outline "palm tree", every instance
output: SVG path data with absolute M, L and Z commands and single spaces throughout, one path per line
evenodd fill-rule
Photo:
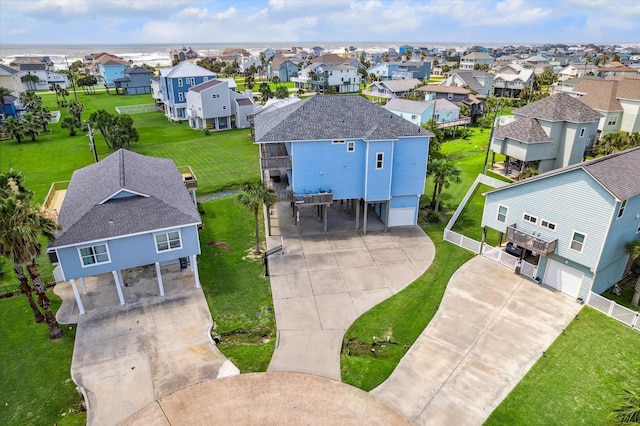
M 27 83 L 27 87 L 31 88 L 26 90 L 36 90 L 36 83 L 39 83 L 40 81 L 39 77 L 36 75 L 30 74 L 26 74 L 28 75 L 24 75 L 20 78 L 23 83 Z
M 89 121 L 95 128 L 99 130 L 106 144 L 109 149 L 113 149 L 113 148 L 110 142 L 110 136 L 109 132 L 115 120 L 115 116 L 102 109 L 90 114 Z
M 625 388 L 619 398 L 619 401 L 616 407 L 609 413 L 608 419 L 612 425 L 627 425 L 631 426 L 640 424 L 640 394 L 629 388 Z
M 34 110 L 33 109 L 42 105 L 42 98 L 32 91 L 28 91 L 21 94 L 19 99 L 23 107 L 30 111 Z
M 84 112 L 85 108 L 83 104 L 77 101 L 73 100 L 68 103 L 67 107 L 67 111 L 72 115 L 79 121 L 77 122 L 82 122 L 82 113 Z
M 38 122 L 39 122 L 44 132 L 47 132 L 48 128 L 47 127 L 51 120 L 51 114 L 47 107 L 39 106 L 33 110 L 33 114 Z
M 77 133 L 77 128 L 81 127 L 80 126 L 80 124 L 76 119 L 76 118 L 71 116 L 67 116 L 61 121 L 60 126 L 61 128 L 70 130 L 69 131 L 69 136 L 75 136 Z
M 626 243 L 625 247 L 625 251 L 627 251 L 633 260 L 636 261 L 640 259 L 640 237 Z M 634 285 L 634 294 L 632 298 L 631 304 L 634 306 L 638 306 L 640 301 L 640 274 Z
M 446 158 L 437 158 L 432 160 L 429 165 L 428 173 L 434 177 L 434 196 L 432 199 L 432 204 L 434 207 L 434 211 L 437 213 L 439 209 L 441 195 L 443 188 L 448 188 L 451 183 L 458 183 L 462 182 L 461 176 L 461 170 L 456 167 L 454 162 Z
M 59 105 L 60 86 L 57 84 L 53 84 L 49 86 L 49 90 L 54 92 L 56 96 L 56 104 Z
M 3 119 L 4 118 L 6 118 L 6 110 L 4 100 L 5 97 L 11 95 L 11 90 L 8 90 L 10 89 L 4 87 L 0 87 L 0 105 Z
M 30 136 L 32 142 L 36 142 L 36 136 L 42 129 L 41 125 L 33 114 L 29 112 L 24 113 L 20 119 L 23 124 L 24 133 Z
M 250 209 L 254 213 L 255 231 L 255 254 L 260 254 L 259 223 L 259 214 L 263 204 L 270 208 L 276 203 L 276 196 L 274 191 L 266 186 L 262 181 L 258 183 L 245 183 L 237 197 L 237 202 L 242 205 Z
M 259 88 L 263 102 L 267 102 L 272 95 L 272 92 L 268 83 L 265 82 L 260 85 Z
M 21 143 L 25 133 L 22 119 L 17 120 L 12 117 L 8 117 L 3 123 L 4 130 L 10 135 L 15 138 L 18 143 Z
M 27 195 L 29 191 L 23 186 L 24 178 L 21 172 L 11 169 L 9 172 L 0 174 L 0 195 L 3 200 L 16 195 L 22 197 Z M 29 285 L 25 275 L 23 266 L 19 264 L 13 264 L 14 270 L 21 285 L 22 291 L 27 298 L 34 315 L 35 322 L 40 323 L 44 321 L 44 317 L 38 308 L 33 298 L 32 294 L 33 290 Z M 11 259 L 11 254 L 9 248 L 4 246 L 0 238 L 0 255 Z M 0 221 L 0 226 L 9 224 L 4 221 Z M 0 235 L 4 235 L 5 231 L 0 228 Z M 0 203 L 0 211 L 2 211 L 4 205 Z
M 22 193 L 15 192 L 15 196 L 3 197 L 0 201 L 0 242 L 9 259 L 16 265 L 26 266 L 32 279 L 40 307 L 44 310 L 44 316 L 49 328 L 49 338 L 54 339 L 60 338 L 63 333 L 51 311 L 51 304 L 46 294 L 35 260 L 42 250 L 39 240 L 41 233 L 50 238 L 57 226 L 52 220 L 45 218 L 33 203 L 33 194 L 29 191 Z

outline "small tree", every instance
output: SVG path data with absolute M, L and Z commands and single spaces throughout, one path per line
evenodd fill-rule
M 260 84 L 259 89 L 261 94 L 262 100 L 262 101 L 266 103 L 272 96 L 272 92 L 270 87 L 268 83 L 265 82 Z
M 69 131 L 69 136 L 75 136 L 77 133 L 77 129 L 81 126 L 80 122 L 78 122 L 76 118 L 71 116 L 68 116 L 64 118 L 60 124 L 60 127 L 64 129 L 68 129 Z
M 36 136 L 42 131 L 42 127 L 40 123 L 32 113 L 28 112 L 22 115 L 19 120 L 23 122 L 23 130 L 25 134 L 30 136 L 32 142 L 36 142 Z
M 278 99 L 283 99 L 288 97 L 288 89 L 284 86 L 278 86 L 275 91 L 275 97 Z
M 12 136 L 12 137 L 16 139 L 17 143 L 21 143 L 23 138 L 25 134 L 24 126 L 22 120 L 20 119 L 17 120 L 12 117 L 8 117 L 3 123 L 3 125 L 5 132 Z
M 625 249 L 630 255 L 633 260 L 636 261 L 640 259 L 640 237 L 629 242 L 625 245 Z M 634 306 L 638 306 L 640 301 L 640 274 L 634 285 L 634 294 L 632 298 L 631 304 Z
M 26 83 L 26 85 L 28 89 L 26 90 L 36 90 L 36 84 L 40 81 L 38 75 L 28 74 L 24 75 L 20 78 L 23 83 Z
M 82 113 L 84 112 L 85 108 L 83 104 L 77 101 L 73 100 L 68 102 L 67 108 L 68 112 L 77 119 L 78 122 L 82 122 Z
M 434 180 L 434 195 L 432 199 L 432 205 L 436 213 L 438 212 L 440 203 L 441 195 L 443 188 L 448 188 L 453 183 L 458 183 L 462 182 L 461 176 L 461 170 L 457 168 L 454 162 L 446 158 L 436 158 L 429 163 L 428 174 L 433 176 Z
M 131 142 L 137 142 L 139 139 L 139 135 L 137 131 L 133 126 L 133 120 L 128 114 L 122 114 L 117 116 L 109 131 L 110 137 L 114 148 L 123 148 L 130 149 Z
M 259 221 L 259 215 L 263 204 L 270 208 L 276 203 L 276 196 L 274 191 L 266 186 L 262 181 L 258 183 L 245 183 L 237 197 L 237 202 L 242 205 L 250 209 L 254 213 L 255 231 L 255 254 L 260 254 Z

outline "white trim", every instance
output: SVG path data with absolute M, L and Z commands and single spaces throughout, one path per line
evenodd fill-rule
M 183 249 L 183 247 L 180 228 L 177 229 L 159 233 L 154 233 L 153 235 L 157 254 Z M 171 240 L 168 235 L 177 231 L 178 237 L 179 246 L 172 248 L 170 244 Z M 156 237 L 163 235 L 167 238 L 166 244 L 167 242 L 167 249 L 159 250 L 159 243 Z
M 538 217 L 533 215 L 526 212 L 523 212 L 522 220 L 528 223 L 529 223 L 537 225 L 538 223 L 539 218 Z M 529 218 L 528 220 L 525 216 L 528 216 Z
M 583 128 L 580 128 L 579 134 L 579 138 L 583 138 L 585 135 L 586 131 L 586 127 L 581 127 Z
M 115 196 L 125 191 L 135 195 L 140 196 L 147 198 L 150 196 L 148 195 L 124 188 L 122 188 L 117 191 L 103 200 L 98 203 L 100 205 L 110 200 Z
M 576 230 L 573 230 L 569 245 L 569 249 L 574 252 L 583 253 L 587 238 L 587 234 Z M 574 240 L 575 242 L 574 238 L 576 234 L 580 234 L 584 237 L 582 242 L 581 245 L 581 249 L 577 250 L 572 247 Z
M 123 238 L 126 238 L 141 235 L 152 234 L 157 232 L 161 232 L 165 230 L 177 229 L 178 228 L 182 229 L 191 226 L 198 226 L 203 222 L 196 222 L 187 224 L 174 226 L 146 231 L 128 234 L 95 240 L 88 241 L 84 242 L 80 242 L 66 245 L 53 247 L 56 251 L 60 249 L 72 247 L 77 247 L 81 245 L 90 245 L 101 242 L 106 242 Z
M 539 226 L 547 229 L 553 232 L 555 232 L 557 228 L 557 224 L 553 222 L 549 221 L 545 219 L 540 219 L 540 224 Z M 549 225 L 553 225 L 553 228 L 549 227 Z M 544 225 L 544 222 L 548 223 L 546 224 L 548 225 Z
M 501 204 L 498 204 L 498 207 L 496 215 L 496 221 L 502 223 L 506 224 L 507 219 L 508 215 L 509 207 Z M 500 215 L 500 208 L 503 207 L 506 209 L 506 210 L 504 214 L 504 220 L 502 221 L 499 219 Z
M 393 180 L 393 166 L 395 147 L 395 141 L 392 141 L 391 144 L 390 162 L 389 179 L 389 187 L 388 196 L 389 210 L 390 208 L 390 202 L 392 197 L 391 194 L 391 188 Z M 388 226 L 388 216 L 386 222 Z
M 351 140 L 353 141 L 347 141 L 347 152 L 351 153 L 356 151 L 356 145 L 355 141 Z
M 102 244 L 86 245 L 76 247 L 80 262 L 82 268 L 89 268 L 95 266 L 111 263 L 110 250 L 109 252 L 108 241 Z M 105 248 L 108 260 L 106 261 L 98 262 L 97 257 L 95 253 L 95 248 L 100 246 L 104 246 Z M 91 248 L 92 252 L 91 257 L 92 255 L 96 263 L 89 264 L 85 264 L 84 261 L 85 256 L 82 255 L 81 250 Z

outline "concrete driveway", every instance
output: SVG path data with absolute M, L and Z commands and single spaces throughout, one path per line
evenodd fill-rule
M 57 284 L 55 291 L 64 301 L 56 316 L 61 323 L 78 323 L 71 369 L 72 378 L 77 385 L 84 390 L 88 413 L 87 424 L 92 425 L 114 425 L 155 401 L 183 388 L 211 379 L 239 374 L 238 369 L 211 344 L 207 335 L 212 321 L 202 290 L 195 287 L 192 272 L 164 268 L 165 297 L 158 296 L 154 267 L 129 269 L 123 273 L 127 285 L 124 289 L 126 305 L 119 305 L 114 283 L 110 274 L 85 279 L 89 292 L 83 298 L 86 310 L 84 315 L 78 314 L 70 283 Z
M 388 379 L 370 393 L 387 401 L 416 423 L 426 425 L 481 425 L 582 308 L 574 299 L 566 295 L 535 284 L 515 274 L 510 270 L 482 256 L 476 256 L 461 267 L 451 278 L 437 313 Z
M 419 227 L 405 227 L 391 228 L 385 234 L 381 222 L 373 220 L 371 213 L 366 235 L 353 229 L 355 223 L 342 209 L 340 203 L 334 203 L 329 210 L 329 232 L 323 233 L 321 223 L 314 210 L 303 210 L 300 229 L 294 227 L 289 203 L 280 203 L 272 219 L 272 236 L 267 240 L 270 248 L 282 242 L 280 237 L 284 236 L 285 255 L 275 254 L 269 258 L 271 285 L 278 331 L 276 348 L 267 371 L 284 371 L 310 373 L 340 381 L 340 350 L 345 331 L 357 318 L 372 307 L 401 290 L 421 275 L 432 262 L 435 250 L 431 241 Z

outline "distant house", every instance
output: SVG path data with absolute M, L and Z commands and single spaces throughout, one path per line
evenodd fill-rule
M 494 57 L 485 52 L 472 52 L 462 57 L 460 61 L 460 70 L 472 70 L 476 69 L 476 66 L 481 66 L 486 65 L 487 67 L 491 67 L 495 60 Z
M 419 126 L 430 120 L 432 120 L 441 125 L 440 128 L 450 127 L 452 125 L 464 125 L 470 122 L 469 118 L 460 119 L 460 108 L 453 103 L 445 99 L 437 99 L 429 101 L 418 101 L 402 99 L 390 99 L 383 108 Z
M 326 93 L 332 86 L 336 93 L 350 93 L 360 91 L 361 76 L 358 72 L 358 68 L 351 65 L 335 64 L 321 64 L 317 65 L 312 65 L 299 71 L 297 76 L 291 78 L 296 88 L 306 88 L 312 91 Z
M 504 97 L 519 97 L 521 91 L 525 88 L 532 88 L 534 77 L 534 70 L 523 68 L 521 65 L 509 64 L 499 69 L 496 74 L 493 82 L 494 86 L 494 92 L 495 96 Z
M 481 70 L 465 71 L 459 70 L 455 70 L 450 72 L 448 77 L 440 84 L 443 86 L 453 86 L 466 88 L 480 95 L 491 96 L 493 92 L 493 75 Z
M 176 49 L 172 50 L 170 56 L 172 65 L 176 65 L 180 62 L 184 61 L 189 60 L 193 61 L 199 58 L 199 54 L 194 50 L 190 47 L 182 46 L 184 47 L 180 49 Z
M 107 87 L 114 87 L 114 80 L 125 76 L 125 70 L 129 67 L 129 63 L 120 57 L 104 52 L 87 55 L 84 60 L 85 67 L 85 71 L 87 74 L 96 76 L 100 84 L 101 84 Z
M 185 61 L 169 69 L 161 68 L 158 82 L 159 90 L 155 90 L 156 83 L 152 82 L 154 98 L 160 93 L 162 97 L 160 109 L 162 109 L 169 120 L 178 121 L 187 119 L 187 107 L 186 96 L 190 88 L 207 81 L 216 79 L 217 75 L 209 70 Z
M 512 171 L 523 171 L 527 166 L 544 172 L 572 165 L 581 162 L 589 152 L 594 143 L 601 114 L 566 93 L 558 93 L 513 110 L 515 120 L 495 130 L 490 146 L 494 158 L 496 153 L 505 155 L 504 168 L 505 175 L 509 175 Z
M 16 96 L 8 95 L 1 98 L 0 101 L 2 104 L 2 108 L 0 108 L 0 121 L 4 121 L 7 117 L 12 117 L 17 120 L 21 108 L 19 100 Z
M 195 186 L 191 186 L 191 194 L 185 185 L 192 185 L 197 182 L 189 167 L 179 172 L 172 160 L 142 156 L 122 148 L 99 162 L 75 171 L 66 190 L 57 190 L 53 187 L 44 203 L 51 208 L 44 213 L 53 215 L 61 228 L 47 250 L 53 263 L 57 266 L 54 274 L 58 281 L 70 281 L 76 298 L 80 313 L 84 313 L 82 297 L 75 281 L 80 281 L 81 288 L 86 295 L 85 277 L 108 273 L 113 276 L 114 289 L 118 294 L 120 303 L 124 305 L 122 270 L 148 265 L 155 265 L 159 294 L 164 295 L 163 281 L 160 266 L 179 263 L 185 267 L 189 262 L 194 275 L 195 285 L 199 286 L 198 271 L 196 257 L 200 252 L 198 230 L 201 220 L 195 204 Z M 50 200 L 63 198 L 58 213 L 52 209 L 55 203 Z
M 599 76 L 606 77 L 636 76 L 639 74 L 638 70 L 632 67 L 627 66 L 619 62 L 612 62 L 598 69 Z
M 0 63 L 0 87 L 6 88 L 10 91 L 12 95 L 17 97 L 26 90 L 20 78 L 19 72 L 13 68 Z
M 390 80 L 413 79 L 425 80 L 430 78 L 431 72 L 431 61 L 418 62 L 402 61 L 400 62 L 382 62 L 372 66 L 367 71 L 367 73 L 375 75 L 377 80 Z
M 151 93 L 151 80 L 153 77 L 153 71 L 146 68 L 138 67 L 133 67 L 125 71 L 125 77 L 114 80 L 114 85 L 116 89 L 116 93 L 118 94 L 122 93 L 128 95 Z
M 18 64 L 18 69 L 19 77 L 22 78 L 28 75 L 32 75 L 38 77 L 38 81 L 28 82 L 23 83 L 27 90 L 48 90 L 51 85 L 57 85 L 63 88 L 68 88 L 68 83 L 67 76 L 64 74 L 49 70 L 47 63 L 43 62 L 36 63 L 28 62 Z
M 387 111 L 359 96 L 323 95 L 259 113 L 254 118 L 255 142 L 260 145 L 262 177 L 264 181 L 275 187 L 281 200 L 291 200 L 296 209 L 311 206 L 325 210 L 337 200 L 353 207 L 356 216 L 356 228 L 359 228 L 359 219 L 364 203 L 363 224 L 364 233 L 370 209 L 387 227 L 416 225 L 420 195 L 424 192 L 425 177 L 430 133 Z
M 407 79 L 405 80 L 392 80 L 376 81 L 367 86 L 367 90 L 363 90 L 363 94 L 373 97 L 375 101 L 380 101 L 383 99 L 389 99 L 400 98 L 405 95 L 414 93 L 415 89 L 422 83 L 421 80 L 415 79 Z
M 629 150 L 551 171 L 487 192 L 482 220 L 482 227 L 497 230 L 504 239 L 513 244 L 531 252 L 526 261 L 535 265 L 534 275 L 540 282 L 574 297 L 587 300 L 590 291 L 601 294 L 622 278 L 631 266 L 630 255 L 624 251 L 624 244 L 638 237 L 640 230 L 640 176 L 637 169 L 640 162 L 640 147 Z
M 471 120 L 473 123 L 484 114 L 485 96 L 481 95 L 473 95 L 470 90 L 463 87 L 451 86 L 444 86 L 432 84 L 428 84 L 417 88 L 416 92 L 424 94 L 425 101 L 437 99 L 445 99 L 459 105 L 464 104 L 468 106 Z
M 269 65 L 268 73 L 272 77 L 277 76 L 281 82 L 286 82 L 290 81 L 291 77 L 296 76 L 299 70 L 298 65 L 292 61 L 286 58 L 278 57 L 273 60 Z
M 191 128 L 198 129 L 224 130 L 232 128 L 232 116 L 236 119 L 235 123 L 237 128 L 249 128 L 248 116 L 254 113 L 254 105 L 252 100 L 247 96 L 237 93 L 229 88 L 229 82 L 225 79 L 213 79 L 190 88 L 186 95 L 187 115 Z

